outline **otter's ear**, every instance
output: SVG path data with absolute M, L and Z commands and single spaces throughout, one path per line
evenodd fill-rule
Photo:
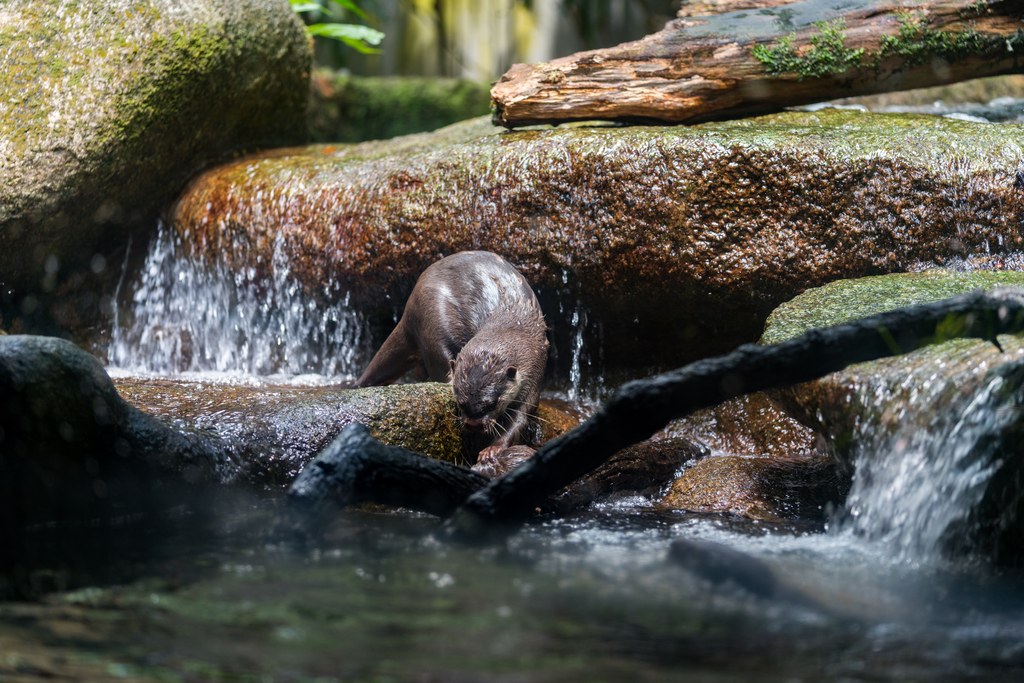
M 517 367 L 511 366 L 507 368 L 505 375 L 507 380 L 512 381 L 516 380 L 517 371 Z
M 449 382 L 453 380 L 455 371 L 455 367 L 456 363 L 455 359 L 450 359 L 450 370 L 448 378 Z

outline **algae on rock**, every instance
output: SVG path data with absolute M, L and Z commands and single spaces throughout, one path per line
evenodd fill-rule
M 0 277 L 6 296 L 52 290 L 70 278 L 97 270 L 95 254 L 107 260 L 122 251 L 131 231 L 149 223 L 192 173 L 241 149 L 303 142 L 311 53 L 300 22 L 285 0 L 118 0 L 114 2 L 58 0 L 10 0 L 0 10 L 0 231 L 6 248 L 0 256 Z

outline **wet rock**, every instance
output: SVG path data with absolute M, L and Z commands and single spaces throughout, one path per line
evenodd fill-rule
M 711 408 L 699 411 L 670 423 L 659 436 L 668 437 L 686 437 L 706 445 L 713 455 L 728 454 L 747 456 L 783 457 L 793 458 L 813 456 L 818 448 L 815 433 L 786 414 L 765 393 L 756 393 L 735 398 Z
M 5 292 L 70 294 L 86 285 L 109 263 L 121 263 L 129 231 L 151 221 L 191 174 L 241 149 L 303 142 L 311 51 L 300 22 L 285 0 L 165 0 L 120 2 L 49 0 L 15 0 L 4 4 L 0 21 L 0 100 L 5 104 L 0 125 L 0 232 L 5 248 L 0 256 L 0 272 Z M 69 324 L 84 324 L 74 313 L 58 310 L 52 316 Z
M 358 77 L 318 67 L 312 74 L 310 104 L 308 115 L 310 140 L 317 143 L 355 142 L 388 138 L 433 130 L 470 118 L 486 115 L 490 109 L 490 85 L 461 79 L 410 77 Z
M 656 498 L 682 467 L 707 455 L 708 449 L 701 444 L 684 436 L 641 443 L 621 450 L 600 466 L 550 498 L 544 507 L 544 511 L 564 514 L 583 506 L 622 496 L 644 495 Z
M 790 414 L 823 436 L 830 451 L 854 471 L 853 484 L 846 506 L 852 516 L 846 521 L 864 536 L 887 539 L 908 553 L 976 551 L 1002 564 L 1019 564 L 1023 559 L 1020 542 L 1024 500 L 1018 483 L 1024 460 L 1020 431 L 1024 421 L 1024 342 L 1017 337 L 1003 335 L 995 343 L 958 339 L 931 345 L 902 356 L 854 365 L 822 379 L 772 392 Z M 1015 272 L 956 272 L 933 270 L 925 272 L 874 277 L 834 283 L 805 293 L 775 310 L 768 321 L 762 343 L 783 341 L 812 327 L 832 325 L 883 310 L 933 301 L 978 288 L 1024 284 L 1024 274 Z M 927 341 L 893 338 L 903 345 Z
M 457 409 L 450 385 L 431 382 L 356 389 L 335 386 L 319 387 L 243 386 L 216 382 L 206 383 L 171 380 L 127 378 L 114 382 L 128 402 L 185 432 L 200 434 L 223 445 L 238 469 L 231 479 L 250 485 L 284 487 L 349 424 L 358 422 L 368 427 L 371 434 L 385 444 L 400 447 L 457 464 L 471 464 L 479 448 L 477 435 L 463 433 L 457 418 Z M 534 446 L 571 429 L 578 422 L 559 407 L 542 402 L 538 412 L 543 421 L 526 433 Z M 490 439 L 483 434 L 485 445 Z
M 687 127 L 632 127 L 584 126 L 501 132 L 479 119 L 434 132 L 375 143 L 303 147 L 243 158 L 199 175 L 175 205 L 170 218 L 186 253 L 268 278 L 277 263 L 287 263 L 292 277 L 314 298 L 351 296 L 351 303 L 377 317 L 375 335 L 382 339 L 420 271 L 441 257 L 465 248 L 491 249 L 512 261 L 536 288 L 549 319 L 558 356 L 571 357 L 573 326 L 556 320 L 554 311 L 589 311 L 586 343 L 602 347 L 604 363 L 612 367 L 677 366 L 757 338 L 768 312 L 803 289 L 841 278 L 903 270 L 1020 248 L 1024 199 L 1014 187 L 1014 173 L 1022 157 L 1015 129 L 926 116 L 884 115 L 830 109 Z
M 673 484 L 661 504 L 669 508 L 706 512 L 723 512 L 766 521 L 824 520 L 829 503 L 836 504 L 844 499 L 848 484 L 827 456 L 797 458 L 721 455 L 701 460 L 688 469 Z
M 146 519 L 149 512 L 181 503 L 180 489 L 202 482 L 215 480 L 230 463 L 226 453 L 204 439 L 179 433 L 124 402 L 97 360 L 65 340 L 9 334 L 0 338 L 0 575 L 53 560 L 59 565 L 74 564 L 116 542 L 120 527 L 131 520 Z M 92 535 L 94 547 L 82 547 L 82 534 L 75 531 L 77 525 L 106 531 Z
M 733 399 L 711 409 L 703 410 L 671 423 L 663 433 L 674 436 L 687 436 L 709 448 L 709 456 L 686 463 L 686 469 L 679 474 L 661 501 L 662 506 L 674 509 L 733 514 L 765 521 L 822 521 L 829 503 L 841 504 L 849 487 L 849 478 L 822 450 L 820 440 L 815 433 L 786 414 L 762 392 Z

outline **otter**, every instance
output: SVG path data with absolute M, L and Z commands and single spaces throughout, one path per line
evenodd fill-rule
M 520 272 L 504 259 L 490 252 L 468 251 L 453 254 L 429 266 L 419 277 L 408 300 L 401 319 L 354 385 L 358 387 L 379 386 L 393 383 L 416 365 L 418 379 L 452 383 L 463 426 L 469 429 L 496 434 L 496 440 L 477 457 L 493 457 L 518 443 L 531 415 L 536 409 L 548 354 L 545 320 L 534 292 Z

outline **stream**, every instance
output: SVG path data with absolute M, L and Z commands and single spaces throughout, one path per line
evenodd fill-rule
M 650 497 L 621 498 L 563 518 L 546 518 L 527 525 L 502 544 L 466 548 L 443 540 L 435 517 L 371 507 L 342 512 L 312 546 L 294 545 L 274 532 L 283 504 L 280 494 L 229 489 L 188 496 L 160 516 L 83 523 L 75 529 L 55 530 L 94 550 L 91 586 L 68 589 L 59 574 L 37 577 L 51 593 L 37 604 L 0 603 L 0 654 L 0 677 L 12 681 L 64 675 L 99 680 L 405 681 L 462 680 L 765 680 L 1019 680 L 1024 670 L 1024 582 L 972 558 L 946 559 L 942 532 L 966 515 L 990 471 L 967 455 L 1002 415 L 985 407 L 999 389 L 997 377 L 982 393 L 950 399 L 949 386 L 932 386 L 897 409 L 907 428 L 872 441 L 870 425 L 860 425 L 854 484 L 846 508 L 830 509 L 827 523 L 764 523 L 743 518 L 662 510 Z M 108 371 L 114 378 L 296 387 L 333 384 L 358 374 L 371 352 L 359 318 L 341 303 L 326 309 L 288 283 L 286 267 L 271 284 L 198 267 L 178 255 L 168 231 L 160 230 L 135 287 L 109 350 Z M 546 395 L 569 400 L 586 414 L 609 389 L 588 375 L 595 353 L 582 342 L 587 312 L 575 308 L 557 313 L 575 327 L 570 358 Z M 674 542 L 697 543 L 695 563 L 673 561 Z M 895 449 L 914 452 L 894 471 L 885 456 Z

